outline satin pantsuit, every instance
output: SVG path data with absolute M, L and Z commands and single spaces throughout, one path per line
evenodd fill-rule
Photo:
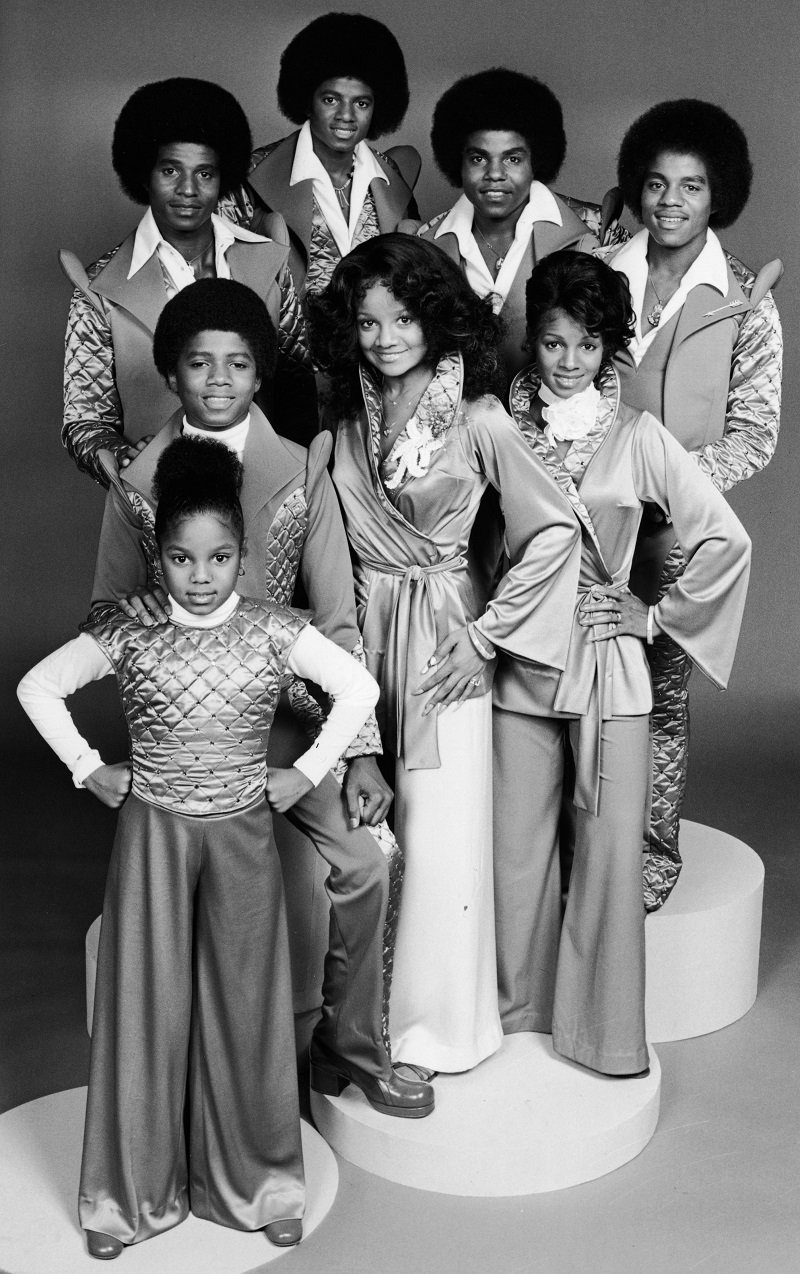
M 122 809 L 108 873 L 101 931 L 79 1205 L 80 1225 L 133 1244 L 181 1223 L 188 1213 L 240 1230 L 257 1230 L 272 1221 L 303 1215 L 304 1191 L 288 947 L 281 873 L 265 799 L 228 817 L 191 817 L 151 805 L 131 794 Z

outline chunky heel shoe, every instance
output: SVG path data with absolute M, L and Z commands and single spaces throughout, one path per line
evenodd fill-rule
M 114 1237 L 101 1232 L 86 1230 L 87 1249 L 90 1256 L 102 1260 L 111 1260 L 116 1258 L 122 1253 L 124 1246 L 122 1242 Z
M 274 1246 L 287 1247 L 298 1245 L 302 1238 L 302 1220 L 297 1218 L 291 1218 L 269 1223 L 263 1228 L 267 1238 Z
M 406 1118 L 424 1118 L 434 1110 L 434 1091 L 429 1083 L 415 1082 L 402 1078 L 393 1071 L 385 1078 L 371 1074 L 346 1059 L 332 1052 L 323 1044 L 312 1039 L 310 1051 L 310 1083 L 313 1091 L 330 1096 L 338 1096 L 349 1082 L 355 1084 L 373 1108 L 384 1115 Z

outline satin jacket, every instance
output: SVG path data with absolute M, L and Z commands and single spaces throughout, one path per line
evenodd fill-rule
M 509 383 L 518 371 L 530 361 L 530 355 L 522 348 L 526 338 L 525 288 L 535 263 L 554 251 L 569 248 L 590 253 L 600 245 L 589 212 L 597 211 L 594 205 L 579 205 L 573 200 L 568 201 L 554 194 L 562 218 L 561 226 L 549 221 L 534 221 L 531 237 L 501 310 L 502 316 L 507 326 L 507 333 L 502 346 L 502 355 Z M 448 232 L 436 237 L 437 227 L 448 214 L 448 209 L 420 227 L 417 232 L 418 236 L 434 242 L 464 271 L 465 265 L 456 235 Z M 586 211 L 585 219 L 574 210 L 578 207 Z
M 235 197 L 220 204 L 219 213 L 262 234 L 263 217 L 271 211 L 279 212 L 288 226 L 291 243 L 290 265 L 297 288 L 302 293 L 306 275 L 314 209 L 313 182 L 309 179 L 289 185 L 299 133 L 298 129 L 287 137 L 256 150 L 253 154 L 253 163 L 246 184 Z M 414 215 L 413 192 L 420 166 L 419 156 L 411 146 L 390 148 L 386 153 L 373 150 L 373 154 L 389 181 L 373 181 L 369 188 L 374 203 L 380 234 L 392 232 L 403 218 Z
M 566 658 L 580 558 L 578 527 L 571 507 L 497 401 L 490 395 L 470 403 L 462 401 L 463 369 L 460 356 L 443 358 L 415 413 L 384 462 L 380 460 L 381 390 L 370 374 L 362 370 L 363 412 L 338 427 L 333 478 L 341 501 L 355 566 L 357 606 L 368 668 L 380 685 L 379 718 L 387 731 L 386 743 L 408 768 L 438 768 L 436 715 L 421 716 L 426 696 L 415 696 L 425 665 L 439 642 L 450 632 L 472 620 L 488 640 L 511 653 L 560 669 Z M 468 542 L 481 497 L 490 484 L 500 493 L 510 568 L 487 606 L 469 568 Z M 492 667 L 487 667 L 471 694 L 480 696 L 489 690 Z
M 152 354 L 153 331 L 168 298 L 159 258 L 156 253 L 129 279 L 135 232 L 83 272 L 67 261 L 63 264 L 76 288 L 72 296 L 66 332 L 64 375 L 64 420 L 61 439 L 79 468 L 91 474 L 101 485 L 108 486 L 108 475 L 97 457 L 105 449 L 116 457 L 125 454 L 128 444 L 156 431 L 176 409 L 178 401 L 156 369 Z M 277 217 L 270 227 L 286 241 L 234 242 L 226 253 L 232 278 L 252 288 L 264 301 L 279 334 L 279 351 L 288 359 L 311 370 L 305 345 L 305 325 L 288 268 L 288 235 Z
M 299 581 L 319 631 L 349 653 L 361 657 L 362 643 L 357 621 L 348 548 L 337 500 L 327 470 L 333 440 L 328 432 L 318 436 L 308 450 L 277 435 L 261 411 L 253 404 L 243 457 L 244 477 L 241 496 L 247 551 L 241 562 L 245 572 L 238 586 L 244 595 L 285 605 L 291 604 Z M 117 480 L 113 480 L 105 504 L 93 586 L 91 619 L 96 622 L 111 614 L 111 604 L 138 589 L 160 581 L 160 568 L 154 532 L 153 476 L 162 451 L 181 433 L 183 413 L 179 410 Z M 345 755 L 349 757 L 382 751 L 373 714 Z
M 595 810 L 599 769 L 599 722 L 612 717 L 648 714 L 652 705 L 652 693 L 643 640 L 627 634 L 594 644 L 591 628 L 580 625 L 580 614 L 594 584 L 627 589 L 644 503 L 653 503 L 669 518 L 687 561 L 686 569 L 654 609 L 658 627 L 670 636 L 717 687 L 725 688 L 733 661 L 746 596 L 750 559 L 750 540 L 726 501 L 657 419 L 621 403 L 619 377 L 613 368 L 601 378 L 601 398 L 595 426 L 586 438 L 572 443 L 563 461 L 549 443 L 532 410 L 540 382 L 530 368 L 516 377 L 511 390 L 511 410 L 526 442 L 547 467 L 571 503 L 583 527 L 583 552 L 567 662 L 560 678 L 501 657 L 495 681 L 495 704 L 500 708 L 542 716 L 582 717 L 576 803 Z

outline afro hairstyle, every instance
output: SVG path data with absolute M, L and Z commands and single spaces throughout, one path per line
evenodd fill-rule
M 633 123 L 623 138 L 618 157 L 618 182 L 627 205 L 633 214 L 641 221 L 641 198 L 646 174 L 651 170 L 658 155 L 665 152 L 699 157 L 705 166 L 710 182 L 712 206 L 709 224 L 713 229 L 727 227 L 737 219 L 746 204 L 751 188 L 752 170 L 746 137 L 738 123 L 719 106 L 701 100 L 688 98 L 663 102 L 652 107 Z
M 625 276 L 594 256 L 567 249 L 549 254 L 536 264 L 526 286 L 527 346 L 531 351 L 548 317 L 555 310 L 561 310 L 575 323 L 591 334 L 601 338 L 603 345 L 603 367 L 611 362 L 615 355 L 627 347 L 635 332 L 635 323 L 628 285 Z
M 566 140 L 560 103 L 550 89 L 534 77 L 504 68 L 493 68 L 461 79 L 449 88 L 438 101 L 434 110 L 431 140 L 435 160 L 440 170 L 453 186 L 460 186 L 463 152 L 469 135 L 480 130 L 514 131 L 524 137 L 530 149 L 535 178 L 547 185 L 558 173 L 566 154 Z
M 234 280 L 201 279 L 183 289 L 167 302 L 156 325 L 153 344 L 153 356 L 157 369 L 165 379 L 175 372 L 181 352 L 190 340 L 202 331 L 220 331 L 236 333 L 246 342 L 254 358 L 258 375 L 263 380 L 273 377 L 277 356 L 277 336 L 264 302 L 251 288 Z
M 147 204 L 149 180 L 161 147 L 176 142 L 202 144 L 213 150 L 218 158 L 221 177 L 221 194 L 227 194 L 244 181 L 249 169 L 252 141 L 250 126 L 238 101 L 226 90 L 212 82 L 190 78 L 172 78 L 141 86 L 125 103 L 115 125 L 112 146 L 112 163 L 123 190 L 136 203 Z
M 212 439 L 180 436 L 166 447 L 157 464 L 152 487 L 157 504 L 154 531 L 159 545 L 168 526 L 197 514 L 210 513 L 231 524 L 241 547 L 244 539 L 244 519 L 239 497 L 243 476 L 243 466 L 234 452 L 224 444 Z
M 342 77 L 357 79 L 370 86 L 376 98 L 368 138 L 373 139 L 396 130 L 404 118 L 409 102 L 409 89 L 404 58 L 397 40 L 384 24 L 363 14 L 331 12 L 314 19 L 294 37 L 282 54 L 277 89 L 278 104 L 282 113 L 295 124 L 302 125 L 308 117 L 311 99 L 317 88 L 328 79 Z

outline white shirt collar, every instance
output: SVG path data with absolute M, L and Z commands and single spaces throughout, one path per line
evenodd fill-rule
M 310 125 L 307 120 L 300 129 L 289 182 L 290 186 L 305 180 L 312 180 L 315 196 L 321 212 L 342 256 L 346 255 L 351 249 L 353 236 L 357 227 L 369 186 L 374 180 L 382 180 L 388 184 L 388 178 L 367 143 L 363 141 L 358 143 L 354 150 L 353 182 L 350 194 L 350 216 L 346 222 L 329 174 L 314 151 Z
M 563 220 L 556 200 L 551 191 L 542 183 L 535 181 L 531 183 L 529 199 L 516 224 L 513 243 L 498 273 L 497 279 L 493 279 L 480 251 L 473 229 L 474 207 L 463 193 L 436 229 L 434 239 L 451 232 L 457 238 L 460 255 L 465 261 L 467 278 L 474 290 L 481 296 L 492 295 L 495 310 L 499 311 L 508 294 L 531 236 L 534 222 L 546 221 L 562 226 Z
M 213 431 L 199 429 L 189 423 L 184 414 L 183 420 L 183 433 L 186 435 L 219 442 L 224 444 L 242 460 L 250 425 L 250 414 L 248 413 L 244 420 L 235 425 L 223 430 Z
M 628 280 L 636 319 L 636 336 L 630 348 L 637 364 L 659 331 L 683 305 L 690 291 L 698 285 L 712 286 L 724 297 L 728 295 L 729 285 L 727 260 L 718 238 L 709 228 L 703 249 L 684 275 L 679 287 L 664 307 L 658 328 L 642 329 L 642 310 L 648 274 L 647 249 L 649 234 L 644 228 L 620 248 L 609 263 L 614 269 L 625 274 Z
M 172 596 L 168 594 L 171 607 L 170 614 L 170 621 L 180 626 L 207 629 L 217 627 L 229 619 L 236 609 L 240 599 L 238 593 L 234 592 L 216 610 L 206 615 L 196 615 L 184 609 Z
M 185 287 L 185 283 L 174 276 L 181 273 L 181 265 L 191 273 L 180 253 L 163 239 L 149 206 L 137 228 L 134 240 L 131 262 L 127 278 L 132 278 L 150 259 L 154 252 L 158 253 L 175 283 Z M 215 256 L 218 277 L 230 278 L 230 271 L 224 256 L 234 241 L 253 242 L 268 242 L 266 238 L 216 215 L 212 214 L 211 220 L 215 243 Z M 222 273 L 219 267 L 222 261 Z

